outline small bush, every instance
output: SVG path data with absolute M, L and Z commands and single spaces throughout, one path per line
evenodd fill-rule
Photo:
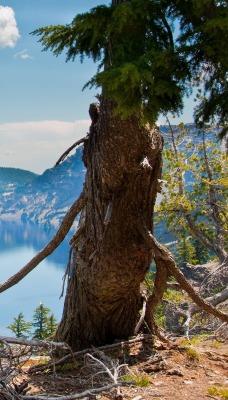
M 214 385 L 209 388 L 208 389 L 208 394 L 212 396 L 220 396 L 222 400 L 228 400 L 228 388 L 223 387 L 219 387 L 215 385 Z
M 126 375 L 122 377 L 122 381 L 127 382 L 133 382 L 135 386 L 143 387 L 147 387 L 150 383 L 150 378 L 149 380 L 148 376 L 141 374 L 134 374 L 130 375 Z
M 166 329 L 166 319 L 164 313 L 164 308 L 162 303 L 161 303 L 157 305 L 154 315 L 155 323 L 160 327 Z
M 208 342 L 208 345 L 211 347 L 217 348 L 217 349 L 221 347 L 223 344 L 223 343 L 216 340 L 214 341 Z
M 187 348 L 186 351 L 186 353 L 189 359 L 192 360 L 199 360 L 200 356 L 198 352 L 195 349 L 191 348 Z
M 164 299 L 174 303 L 177 304 L 181 304 L 186 300 L 186 296 L 183 295 L 180 291 L 173 289 L 167 289 L 164 295 Z
M 199 343 L 207 339 L 209 338 L 207 337 L 211 337 L 210 336 L 206 334 L 201 334 L 203 335 L 197 335 L 193 337 L 190 339 L 185 338 L 181 339 L 180 339 L 179 343 L 184 346 L 190 346 L 195 345 L 195 346 L 199 345 Z

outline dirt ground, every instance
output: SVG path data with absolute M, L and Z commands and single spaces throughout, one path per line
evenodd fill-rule
M 127 348 L 120 348 L 99 353 L 94 352 L 92 356 L 102 361 L 100 363 L 87 356 L 81 357 L 62 366 L 56 366 L 56 370 L 51 368 L 35 373 L 29 373 L 30 366 L 37 363 L 36 359 L 31 360 L 23 366 L 21 371 L 13 381 L 18 385 L 27 382 L 29 389 L 26 395 L 65 396 L 80 393 L 89 389 L 100 388 L 113 383 L 101 363 L 105 365 L 113 373 L 113 365 L 117 370 L 118 365 L 125 364 L 125 366 L 119 367 L 119 374 L 123 376 L 119 381 L 128 381 L 128 386 L 122 387 L 100 392 L 92 397 L 100 400 L 114 399 L 119 400 L 123 399 L 140 400 L 158 399 L 162 400 L 171 399 L 179 400 L 228 399 L 228 344 L 209 338 L 191 340 L 191 342 L 181 339 L 166 344 L 156 341 L 154 345 L 149 342 L 134 343 Z M 91 397 L 85 394 L 83 398 Z

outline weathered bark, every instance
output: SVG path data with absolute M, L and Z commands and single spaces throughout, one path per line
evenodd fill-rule
M 142 224 L 152 231 L 153 210 L 158 188 L 158 180 L 161 174 L 162 140 L 157 128 L 153 129 L 142 127 L 139 120 L 134 116 L 124 120 L 117 116 L 113 116 L 113 104 L 102 98 L 100 109 L 100 118 L 90 131 L 89 139 L 85 144 L 83 159 L 87 167 L 85 186 L 87 194 L 87 200 L 81 223 L 84 227 L 81 235 L 75 244 L 74 253 L 73 271 L 69 280 L 62 319 L 57 332 L 57 339 L 66 342 L 75 350 L 92 344 L 97 345 L 110 342 L 117 338 L 126 338 L 133 334 L 139 315 L 141 304 L 140 284 L 144 279 L 149 268 L 153 253 L 138 231 L 137 226 Z

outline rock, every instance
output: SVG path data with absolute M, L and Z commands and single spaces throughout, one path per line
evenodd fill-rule
M 173 370 L 169 370 L 167 373 L 167 375 L 174 375 L 178 376 L 183 377 L 184 375 L 181 371 L 176 369 L 171 369 Z

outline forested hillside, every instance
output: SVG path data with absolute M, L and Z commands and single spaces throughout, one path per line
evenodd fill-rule
M 0 167 L 0 190 L 2 186 L 2 184 L 8 184 L 12 183 L 18 185 L 24 184 L 30 182 L 35 178 L 38 176 L 38 175 L 30 171 L 25 170 L 17 168 Z
M 0 178 L 0 209 L 1 211 L 0 218 L 5 219 L 20 219 L 47 225 L 59 225 L 59 224 L 71 205 L 80 193 L 84 181 L 85 173 L 85 168 L 81 160 L 82 152 L 82 148 L 78 148 L 75 154 L 69 157 L 62 163 L 55 168 L 47 169 L 42 175 L 38 176 L 34 175 L 34 179 L 26 182 L 22 185 L 15 185 L 14 183 L 2 184 Z

